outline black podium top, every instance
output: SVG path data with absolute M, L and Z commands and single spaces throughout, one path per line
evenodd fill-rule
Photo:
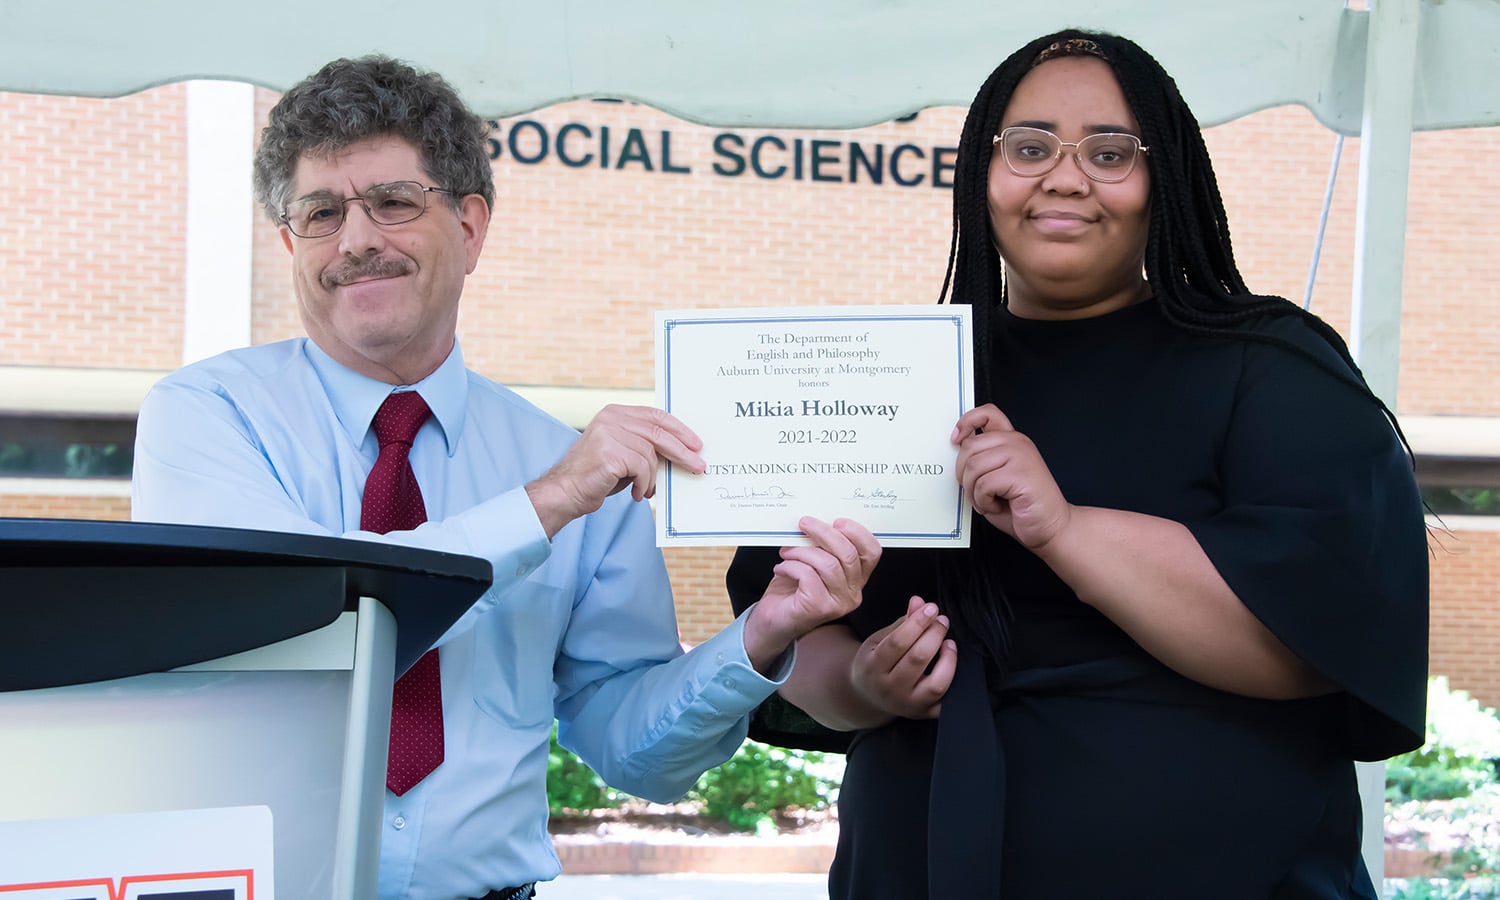
M 364 595 L 376 598 L 391 610 L 397 621 L 396 674 L 410 667 L 492 583 L 491 564 L 486 560 L 457 554 L 341 538 L 214 527 L 106 521 L 0 518 L 0 691 L 30 689 L 113 679 L 206 661 L 283 640 L 329 624 Z

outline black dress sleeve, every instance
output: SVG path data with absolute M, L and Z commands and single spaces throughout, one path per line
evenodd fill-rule
M 1409 459 L 1392 426 L 1374 402 L 1354 386 L 1286 348 L 1247 342 L 1233 415 L 1219 457 L 1223 510 L 1205 520 L 1185 522 L 1235 594 L 1290 650 L 1343 690 L 1345 748 L 1354 759 L 1380 759 L 1418 747 L 1424 742 L 1428 620 L 1428 551 L 1422 505 Z M 1348 365 L 1299 319 L 1288 317 L 1264 324 L 1259 331 L 1296 344 L 1342 372 Z

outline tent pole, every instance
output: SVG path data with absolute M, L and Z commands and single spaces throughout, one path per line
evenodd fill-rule
M 1374 393 L 1394 412 L 1397 408 L 1400 330 L 1407 197 L 1413 117 L 1413 85 L 1417 61 L 1420 0 L 1371 0 L 1367 41 L 1355 241 L 1355 259 L 1350 329 L 1351 350 Z M 1361 763 L 1356 765 L 1364 815 L 1363 852 L 1373 883 L 1380 889 L 1384 876 L 1384 763 Z
M 1393 411 L 1396 407 L 1404 247 L 1413 111 L 1413 82 L 1416 72 L 1420 0 L 1372 0 L 1368 30 L 1355 241 L 1355 266 L 1350 329 L 1351 349 L 1373 390 Z

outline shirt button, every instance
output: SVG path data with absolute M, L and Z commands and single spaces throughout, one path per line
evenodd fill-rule
M 736 687 L 736 683 L 735 679 L 731 678 L 726 678 L 724 682 L 725 687 L 732 690 Z
M 517 577 L 524 577 L 531 571 L 531 567 L 525 564 L 520 564 L 516 569 L 515 573 Z
M 726 658 L 724 652 L 716 652 L 716 662 L 721 665 L 726 662 Z
M 396 830 L 400 830 L 404 828 L 406 824 L 404 816 L 397 814 L 392 821 L 393 826 Z

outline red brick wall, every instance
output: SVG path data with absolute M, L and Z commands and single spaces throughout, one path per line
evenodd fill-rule
M 1500 530 L 1436 533 L 1431 542 L 1434 548 L 1431 573 L 1430 672 L 1449 675 L 1451 688 L 1467 690 L 1487 706 L 1500 706 L 1500 663 L 1496 649 L 1500 647 Z
M 252 343 L 261 344 L 304 335 L 291 287 L 290 270 L 290 256 L 277 230 L 257 204 L 252 213 L 254 220 L 252 231 Z M 256 139 L 265 124 L 269 111 L 279 98 L 279 94 L 260 88 L 255 88 Z
M 930 186 L 932 149 L 956 144 L 962 110 L 926 110 L 915 119 L 843 133 L 705 127 L 679 121 L 642 105 L 574 102 L 506 120 L 497 138 L 523 119 L 542 123 L 551 137 L 568 121 L 587 125 L 595 139 L 569 144 L 574 157 L 593 151 L 593 163 L 570 169 L 556 158 L 526 166 L 506 151 L 495 165 L 498 202 L 484 257 L 466 292 L 460 330 L 469 363 L 485 374 L 510 383 L 647 388 L 652 382 L 651 312 L 699 306 L 932 302 L 941 284 L 949 240 L 950 192 Z M 61 365 L 171 368 L 180 357 L 183 294 L 184 88 L 173 85 L 112 101 L 0 94 L 0 188 L 19 198 L 20 213 L 0 220 L 0 365 Z M 1479 199 L 1500 193 L 1500 171 L 1474 162 L 1500 156 L 1500 128 L 1415 135 L 1413 140 L 1399 409 L 1410 414 L 1500 415 L 1500 339 L 1493 285 L 1500 281 L 1500 228 Z M 1301 300 L 1335 139 L 1299 107 L 1260 113 L 1208 131 L 1243 273 L 1253 289 Z M 1461 532 L 1458 552 L 1438 552 L 1433 561 L 1433 668 L 1491 704 L 1500 704 L 1500 663 L 1491 663 L 1489 632 L 1500 622 L 1500 539 L 1493 532 Z M 713 141 L 722 132 L 735 132 L 747 147 L 762 135 L 837 141 L 839 182 L 715 175 Z M 1349 325 L 1359 141 L 1346 141 L 1312 308 L 1344 331 Z M 722 579 L 730 550 L 709 548 L 668 551 L 685 641 L 700 641 L 729 620 Z M 301 334 L 283 246 L 275 229 L 255 212 L 252 339 L 258 343 Z M 921 186 L 848 184 L 849 143 L 919 146 L 927 159 L 906 158 L 903 175 L 924 175 Z M 31 497 L 0 493 L 0 514 L 125 518 L 125 498 Z M 615 166 L 630 128 L 640 129 L 654 172 L 638 162 Z M 660 133 L 671 132 L 671 162 L 691 174 L 663 172 Z M 610 167 L 598 166 L 599 134 L 611 131 Z M 276 95 L 257 89 L 256 111 L 262 122 Z M 518 149 L 537 152 L 534 132 Z
M 1495 305 L 1495 285 L 1500 279 L 1500 228 L 1482 200 L 1500 187 L 1500 174 L 1468 160 L 1487 159 L 1500 150 L 1500 128 L 1421 133 L 1413 137 L 1407 220 L 1398 408 L 1404 413 L 1500 416 L 1500 312 Z M 1299 107 L 1266 111 L 1210 130 L 1206 136 L 1229 214 L 1238 262 L 1252 289 L 1302 300 L 1336 138 Z M 1345 140 L 1311 307 L 1347 336 L 1352 292 L 1360 140 Z
M 684 642 L 694 644 L 705 641 L 734 619 L 725 589 L 725 574 L 734 552 L 733 548 L 705 547 L 676 547 L 666 549 L 664 553 L 678 607 L 679 628 Z
M 128 496 L 84 496 L 6 493 L 4 481 L 0 479 L 0 517 L 77 519 L 125 521 L 129 519 L 130 501 Z
M 174 85 L 116 100 L 83 99 L 0 93 L 0 189 L 12 205 L 0 219 L 0 253 L 6 274 L 0 288 L 0 365 L 97 366 L 168 369 L 181 363 L 185 257 L 186 159 L 183 85 Z

